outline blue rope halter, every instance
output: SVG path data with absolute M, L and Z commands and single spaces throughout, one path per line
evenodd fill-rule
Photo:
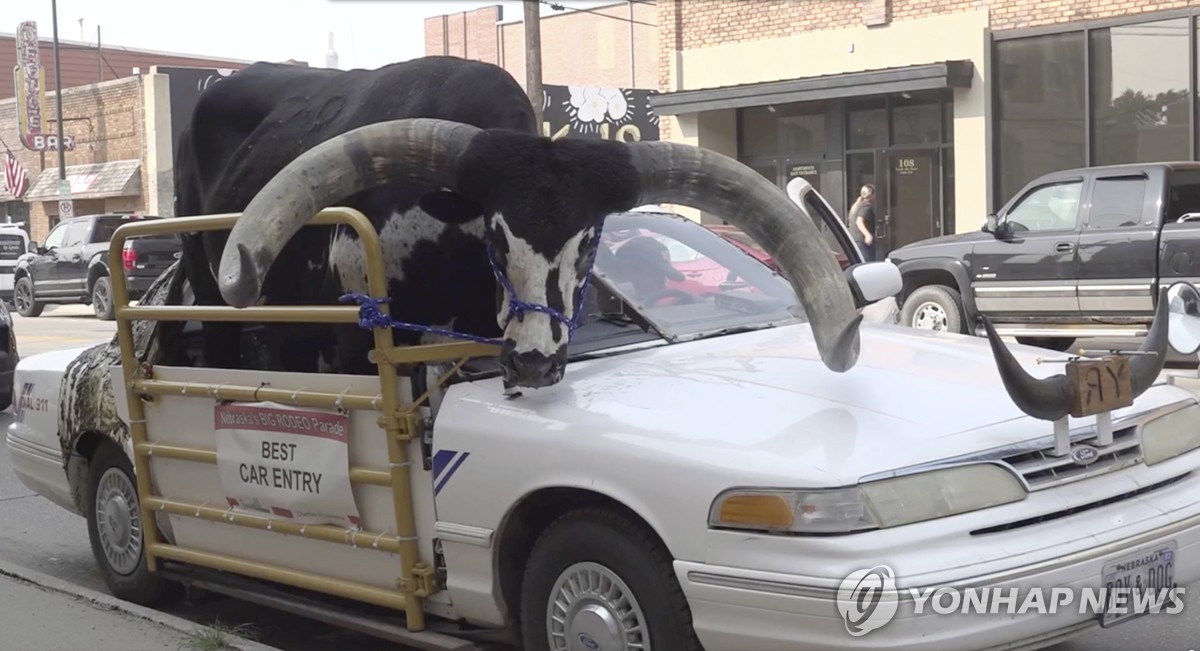
M 356 302 L 360 304 L 359 326 L 364 329 L 391 328 L 411 331 L 488 344 L 500 344 L 502 340 L 457 332 L 437 327 L 398 321 L 382 313 L 378 306 L 382 304 L 390 304 L 391 298 L 378 298 L 359 293 L 346 293 L 339 298 L 342 303 Z M 566 326 L 569 339 L 579 326 L 585 294 L 590 282 L 590 269 L 580 286 L 575 299 L 574 317 L 567 317 L 564 313 L 547 306 L 527 302 L 519 299 L 511 282 L 496 260 L 490 239 L 486 244 L 488 259 L 495 278 L 504 290 L 509 300 L 509 307 L 505 322 L 506 326 L 514 317 L 523 322 L 525 312 L 534 311 L 545 314 Z

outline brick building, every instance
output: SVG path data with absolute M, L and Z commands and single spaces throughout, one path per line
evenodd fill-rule
M 543 15 L 540 22 L 544 89 L 542 132 L 549 137 L 580 137 L 627 140 L 659 140 L 658 116 L 650 109 L 649 97 L 658 91 L 658 47 L 655 2 L 648 0 L 625 0 L 604 6 L 558 14 Z M 514 20 L 505 20 L 500 4 L 468 11 L 425 18 L 425 54 L 446 55 L 488 62 L 505 68 L 523 88 L 526 84 L 526 53 L 523 15 Z
M 136 212 L 165 215 L 173 214 L 172 158 L 178 130 L 180 113 L 172 110 L 172 101 L 190 111 L 185 101 L 199 92 L 196 76 L 213 77 L 221 70 L 244 68 L 250 62 L 207 58 L 115 47 L 103 50 L 102 72 L 96 70 L 95 52 L 60 40 L 62 58 L 64 135 L 74 139 L 75 149 L 64 152 L 66 176 L 71 185 L 75 215 L 105 212 Z M 0 218 L 24 224 L 35 241 L 42 241 L 58 219 L 58 155 L 56 151 L 33 151 L 22 146 L 18 133 L 15 92 L 11 77 L 0 85 L 0 138 L 14 153 L 29 176 L 29 188 L 19 200 L 7 195 L 0 184 Z M 48 129 L 58 128 L 51 40 L 40 37 L 41 66 L 45 69 L 46 98 L 41 110 Z M 0 69 L 13 70 L 16 47 L 12 36 L 0 34 Z M 165 68 L 169 65 L 188 66 L 181 68 Z M 105 81 L 95 81 L 103 72 Z
M 540 23 L 544 84 L 604 86 L 637 89 L 657 89 L 659 52 L 656 3 L 644 0 L 626 0 L 585 11 L 544 15 Z M 524 88 L 526 79 L 525 64 L 526 54 L 523 17 L 518 15 L 505 20 L 500 4 L 468 11 L 425 18 L 425 54 L 430 55 L 448 55 L 492 63 L 507 69 Z
M 64 88 L 71 88 L 129 77 L 139 71 L 146 74 L 152 65 L 205 68 L 242 67 L 250 62 L 116 46 L 103 46 L 59 38 L 59 46 L 61 75 Z M 53 41 L 47 34 L 39 34 L 39 53 L 42 65 L 46 72 L 45 87 L 47 92 L 55 90 Z M 0 71 L 10 72 L 17 64 L 16 34 L 0 32 Z M 9 78 L 0 82 L 0 100 L 14 97 L 15 91 Z
M 1197 29 L 1200 1 L 1053 0 L 764 0 L 757 2 L 709 2 L 658 0 L 659 91 L 650 104 L 662 118 L 663 138 L 688 142 L 733 155 L 783 186 L 796 175 L 809 179 L 842 212 L 864 183 L 875 184 L 881 229 L 877 234 L 879 255 L 909 242 L 945 233 L 977 231 L 986 216 L 1017 195 L 1035 205 L 1045 198 L 1044 191 L 1020 192 L 1027 183 L 1042 173 L 1067 167 L 1197 157 Z

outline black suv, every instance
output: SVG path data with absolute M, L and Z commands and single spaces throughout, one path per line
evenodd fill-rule
M 14 301 L 17 312 L 24 317 L 35 317 L 41 314 L 46 304 L 90 303 L 97 317 L 108 321 L 114 317 L 108 261 L 109 244 L 115 229 L 131 220 L 159 218 L 124 214 L 103 214 L 76 217 L 64 220 L 53 228 L 40 246 L 31 242 L 28 253 L 18 258 L 14 272 Z M 157 277 L 179 257 L 181 245 L 177 235 L 143 236 L 127 240 L 123 252 L 123 265 L 127 278 L 127 290 L 131 300 L 137 300 Z

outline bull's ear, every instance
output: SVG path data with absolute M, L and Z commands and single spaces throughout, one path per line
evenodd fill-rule
M 472 220 L 481 216 L 483 210 L 481 205 L 467 199 L 456 193 L 448 191 L 435 191 L 422 196 L 418 202 L 423 211 L 438 220 L 449 224 L 460 225 Z

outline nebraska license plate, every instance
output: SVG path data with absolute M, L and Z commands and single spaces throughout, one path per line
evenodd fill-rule
M 1174 578 L 1176 543 L 1170 542 L 1134 553 L 1106 564 L 1103 568 L 1101 586 L 1104 590 L 1106 602 L 1101 618 L 1101 627 L 1108 627 L 1120 624 L 1145 614 L 1164 610 L 1173 603 L 1169 591 L 1176 586 Z

